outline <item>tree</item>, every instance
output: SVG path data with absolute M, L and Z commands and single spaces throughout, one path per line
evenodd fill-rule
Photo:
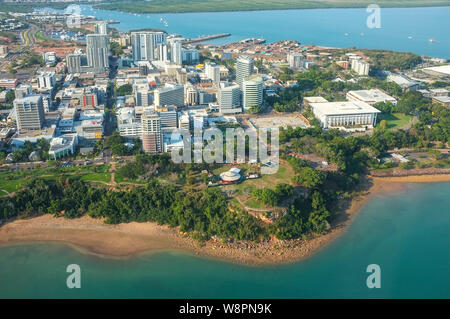
M 130 95 L 132 94 L 132 85 L 128 84 L 125 84 L 117 88 L 116 92 L 117 96 L 121 96 Z
M 298 174 L 299 175 L 294 176 L 293 181 L 295 184 L 299 184 L 310 188 L 318 188 L 322 186 L 325 180 L 326 175 L 322 172 L 309 167 L 303 167 Z

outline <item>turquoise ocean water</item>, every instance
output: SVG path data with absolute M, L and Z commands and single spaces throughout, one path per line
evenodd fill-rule
M 304 44 L 312 44 L 335 47 L 351 47 L 405 51 L 437 57 L 450 58 L 450 7 L 392 8 L 382 8 L 380 16 L 381 20 L 381 28 L 368 28 L 366 22 L 369 15 L 365 8 L 351 9 L 326 9 L 230 12 L 167 14 L 143 14 L 137 15 L 115 11 L 95 10 L 88 6 L 81 6 L 82 14 L 95 16 L 100 19 L 111 19 L 121 22 L 113 26 L 123 31 L 144 28 L 159 28 L 164 29 L 171 33 L 179 33 L 186 37 L 196 37 L 200 35 L 223 33 L 231 33 L 231 37 L 215 40 L 211 43 L 222 43 L 236 41 L 251 37 L 261 37 L 270 42 L 282 40 L 297 40 Z M 161 22 L 161 18 L 167 22 L 167 27 Z M 429 39 L 435 39 L 434 43 L 430 43 Z
M 308 259 L 288 265 L 261 267 L 242 266 L 226 262 L 196 257 L 182 252 L 169 252 L 143 255 L 123 260 L 111 259 L 82 254 L 65 245 L 43 243 L 4 247 L 0 248 L 0 298 L 236 298 L 450 298 L 449 254 L 450 250 L 450 183 L 431 184 L 408 184 L 407 189 L 399 193 L 374 196 L 357 216 L 346 232 L 330 245 Z M 70 264 L 78 264 L 81 268 L 81 289 L 67 289 L 66 284 L 66 267 Z M 366 285 L 366 267 L 370 264 L 378 264 L 381 268 L 381 289 L 368 289 Z

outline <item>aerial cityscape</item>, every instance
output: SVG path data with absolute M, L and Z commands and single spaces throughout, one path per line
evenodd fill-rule
M 240 298 L 382 298 L 449 299 L 450 276 L 448 272 L 450 181 L 450 19 L 450 1 L 353 1 L 272 1 L 146 1 L 1 1 L 0 7 L 0 226 L 0 298 L 137 298 L 141 299 Z M 187 306 L 178 313 L 201 313 Z M 410 17 L 419 18 L 425 27 L 418 26 Z

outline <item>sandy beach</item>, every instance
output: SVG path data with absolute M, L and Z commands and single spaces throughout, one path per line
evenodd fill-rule
M 197 255 L 221 259 L 242 264 L 257 265 L 262 265 L 286 263 L 300 260 L 313 254 L 332 241 L 343 232 L 351 222 L 353 218 L 373 195 L 405 190 L 405 183 L 430 182 L 445 182 L 450 181 L 450 175 L 423 175 L 419 176 L 371 178 L 366 184 L 364 194 L 351 202 L 343 202 L 343 208 L 332 223 L 332 228 L 327 234 L 306 240 L 282 241 L 274 239 L 258 244 L 246 242 L 234 243 L 224 243 L 211 240 L 201 244 L 190 238 L 181 234 L 175 229 L 153 223 L 140 223 L 134 222 L 126 224 L 112 225 L 104 224 L 102 220 L 91 218 L 87 216 L 73 220 L 45 215 L 30 219 L 16 220 L 5 224 L 0 227 L 0 245 L 9 245 L 34 242 L 56 242 L 68 244 L 81 251 L 105 257 L 126 258 L 145 252 L 154 252 L 166 250 L 183 250 Z

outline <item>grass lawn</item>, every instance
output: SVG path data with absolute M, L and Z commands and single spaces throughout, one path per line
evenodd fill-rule
M 257 200 L 253 198 L 252 198 L 245 202 L 245 204 L 246 206 L 251 208 L 258 209 L 266 209 L 267 207 L 267 206 Z
M 87 173 L 89 174 L 82 175 L 80 179 L 86 181 L 99 181 L 109 183 L 111 180 L 111 174 L 109 173 Z
M 377 120 L 378 118 L 378 125 L 381 120 L 386 120 L 387 122 L 387 128 L 391 130 L 403 127 L 405 126 L 412 121 L 413 117 L 412 115 L 406 115 L 402 113 L 397 113 L 387 114 L 383 113 L 378 115 Z
M 34 35 L 37 40 L 39 40 L 47 42 L 53 42 L 57 40 L 50 38 L 44 36 L 41 31 L 37 31 Z
M 26 178 L 18 178 L 10 180 L 7 180 L 1 177 L 5 176 L 2 174 L 0 177 L 0 189 L 3 189 L 10 193 L 18 190 L 25 184 L 26 180 Z

